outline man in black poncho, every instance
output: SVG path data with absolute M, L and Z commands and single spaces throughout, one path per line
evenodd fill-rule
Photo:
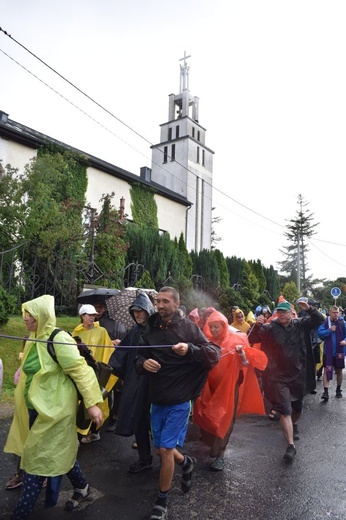
M 280 425 L 288 446 L 284 455 L 284 460 L 291 461 L 295 458 L 296 450 L 294 443 L 294 433 L 297 437 L 297 422 L 302 412 L 303 398 L 306 393 L 307 365 L 308 355 L 306 341 L 306 332 L 317 328 L 324 320 L 324 316 L 316 309 L 310 307 L 304 299 L 299 299 L 298 303 L 301 309 L 307 312 L 304 318 L 292 318 L 292 306 L 286 301 L 279 303 L 276 309 L 277 317 L 268 323 L 264 323 L 264 318 L 262 314 L 257 318 L 256 323 L 249 334 L 249 343 L 261 343 L 261 347 L 268 357 L 268 364 L 264 374 L 266 381 L 268 399 L 272 405 L 272 409 L 280 413 Z M 313 364 L 310 369 L 314 370 Z

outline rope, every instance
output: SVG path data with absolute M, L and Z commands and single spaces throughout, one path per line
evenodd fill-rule
M 114 345 L 100 345 L 88 344 L 83 342 L 87 347 L 106 348 L 114 348 L 118 349 L 121 348 L 126 349 L 153 348 L 168 348 L 173 346 L 171 345 L 135 345 L 137 346 L 131 345 L 132 346 L 126 345 L 119 345 L 115 347 Z M 19 340 L 27 342 L 28 341 L 42 343 L 48 344 L 48 340 L 42 340 L 34 338 L 15 336 L 0 334 L 0 338 L 15 340 Z M 54 344 L 72 345 L 76 345 L 76 342 L 59 342 L 54 339 Z
M 119 345 L 115 347 L 114 345 L 99 345 L 87 344 L 83 342 L 87 347 L 105 348 L 122 349 L 128 349 L 163 348 L 171 348 L 173 345 L 130 345 L 132 346 L 126 345 Z M 14 336 L 8 335 L 0 334 L 0 338 L 3 338 L 12 340 L 25 341 L 25 342 L 29 341 L 48 344 L 48 340 L 41 340 L 33 338 L 31 340 L 27 337 Z M 54 338 L 54 344 L 72 345 L 70 346 L 76 345 L 76 343 L 62 342 L 56 341 Z M 236 353 L 232 350 L 220 356 L 220 359 L 228 355 Z

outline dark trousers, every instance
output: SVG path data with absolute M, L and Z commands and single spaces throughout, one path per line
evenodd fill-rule
M 42 489 L 43 482 L 46 478 L 45 476 L 33 475 L 23 471 L 23 484 L 20 497 L 17 505 L 10 520 L 26 520 L 29 516 L 33 509 L 40 493 Z M 48 478 L 45 500 L 45 507 L 51 507 L 56 505 L 58 498 L 62 476 Z M 74 489 L 83 489 L 87 486 L 87 482 L 81 471 L 78 461 L 76 460 L 72 469 L 67 474 L 67 475 Z M 38 414 L 35 410 L 29 410 L 29 428 L 31 428 Z
M 139 418 L 136 426 L 135 437 L 138 447 L 139 459 L 143 461 L 152 461 L 151 448 L 150 427 L 150 405 L 148 404 L 143 407 L 143 410 Z

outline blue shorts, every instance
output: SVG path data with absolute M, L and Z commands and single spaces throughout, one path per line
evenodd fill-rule
M 162 405 L 152 404 L 151 409 L 151 423 L 154 447 L 157 449 L 162 448 L 172 449 L 178 446 L 182 448 L 184 443 L 189 421 L 189 416 L 191 409 L 191 402 L 188 401 L 177 405 Z

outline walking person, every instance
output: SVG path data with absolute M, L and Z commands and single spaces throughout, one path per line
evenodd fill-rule
M 234 311 L 234 319 L 232 323 L 230 325 L 241 332 L 246 333 L 249 331 L 250 327 L 249 323 L 246 322 L 244 312 L 240 309 L 239 308 Z
M 72 332 L 72 337 L 79 337 L 87 346 L 91 352 L 95 360 L 107 363 L 113 351 L 114 345 L 106 329 L 100 326 L 98 322 L 95 323 L 97 312 L 94 306 L 90 304 L 85 304 L 80 307 L 79 312 L 81 322 Z M 100 440 L 100 435 L 97 424 L 91 422 L 87 428 L 83 429 L 78 428 L 78 432 L 82 435 L 80 442 L 85 445 Z M 108 397 L 102 402 L 101 407 L 103 414 L 103 422 L 109 417 L 109 408 Z M 117 380 L 115 376 L 111 375 L 107 383 L 105 390 L 111 392 Z
M 284 459 L 291 462 L 296 456 L 295 440 L 299 440 L 297 423 L 301 415 L 303 406 L 303 397 L 309 390 L 307 382 L 310 377 L 315 383 L 315 374 L 313 365 L 309 365 L 312 370 L 311 374 L 307 374 L 307 345 L 305 341 L 306 333 L 318 327 L 324 320 L 324 316 L 316 309 L 309 306 L 307 302 L 301 299 L 297 302 L 302 310 L 306 311 L 306 316 L 299 318 L 292 318 L 292 305 L 286 301 L 280 302 L 276 308 L 276 318 L 266 323 L 263 315 L 258 315 L 255 326 L 249 332 L 249 343 L 261 343 L 261 347 L 268 357 L 268 364 L 264 374 L 266 381 L 266 388 L 267 396 L 273 410 L 280 413 L 280 424 L 287 446 Z
M 97 313 L 95 320 L 99 323 L 99 326 L 106 329 L 113 344 L 116 347 L 125 336 L 127 334 L 128 330 L 127 326 L 120 322 L 111 318 L 108 312 L 106 300 L 104 297 L 97 297 L 93 303 L 95 309 Z M 114 432 L 115 430 L 119 407 L 122 394 L 122 382 L 119 378 L 110 392 L 109 402 L 110 400 L 110 407 L 109 420 L 107 426 L 107 432 Z
M 44 481 L 48 476 L 48 484 L 46 489 L 45 508 L 56 505 L 62 476 L 66 473 L 74 488 L 73 496 L 65 503 L 65 509 L 70 510 L 76 509 L 82 500 L 90 494 L 90 488 L 76 459 L 78 444 L 76 429 L 77 393 L 73 380 L 81 393 L 90 418 L 99 427 L 102 423 L 102 412 L 97 405 L 103 401 L 99 385 L 93 369 L 87 365 L 70 335 L 63 331 L 59 331 L 54 340 L 54 347 L 59 363 L 54 361 L 48 351 L 46 342 L 55 328 L 56 324 L 53 296 L 45 295 L 22 304 L 24 322 L 30 334 L 25 345 L 21 372 L 15 392 L 15 411 L 4 451 L 21 456 L 21 468 L 24 474 L 20 498 L 12 516 L 12 520 L 24 520 L 28 518 L 35 505 Z
M 133 318 L 135 324 L 128 333 L 111 356 L 109 362 L 114 374 L 120 378 L 123 382 L 122 396 L 120 401 L 117 420 L 115 424 L 115 434 L 123 436 L 130 436 L 135 435 L 139 459 L 131 464 L 127 470 L 131 473 L 137 473 L 153 467 L 152 461 L 150 433 L 150 405 L 148 391 L 148 377 L 146 373 L 139 375 L 135 368 L 135 362 L 139 349 L 123 347 L 138 345 L 149 318 L 154 312 L 154 307 L 149 298 L 144 292 L 139 292 L 134 301 L 129 307 L 129 312 Z
M 180 299 L 178 291 L 171 287 L 162 287 L 157 296 L 157 312 L 150 317 L 142 338 L 143 345 L 148 345 L 148 349 L 140 350 L 136 365 L 138 373 L 148 373 L 149 381 L 149 397 L 151 404 L 151 422 L 154 446 L 161 460 L 158 494 L 150 520 L 166 520 L 168 516 L 167 501 L 174 474 L 175 464 L 181 465 L 182 470 L 181 489 L 187 493 L 191 487 L 193 471 L 197 462 L 195 458 L 182 454 L 176 447 L 183 447 L 187 430 L 192 401 L 200 394 L 210 369 L 218 363 L 220 356 L 220 348 L 209 342 L 197 325 L 190 320 L 182 317 L 178 310 Z
M 210 449 L 210 455 L 213 459 L 210 468 L 214 471 L 221 471 L 224 467 L 224 455 L 232 433 L 236 417 L 242 414 L 265 414 L 264 404 L 257 377 L 254 368 L 264 370 L 267 364 L 267 357 L 261 349 L 251 348 L 246 334 L 238 332 L 230 332 L 227 319 L 222 313 L 215 311 L 209 317 L 203 330 L 207 338 L 221 347 L 222 354 L 219 363 L 209 371 L 208 377 L 201 394 L 194 403 L 193 412 L 194 423 L 200 427 L 202 440 Z
M 341 387 L 343 379 L 343 370 L 345 366 L 346 338 L 346 327 L 344 319 L 339 316 L 339 309 L 336 305 L 332 305 L 329 309 L 329 316 L 325 319 L 324 323 L 320 325 L 317 332 L 319 337 L 324 341 L 323 366 L 323 381 L 324 391 L 321 397 L 324 401 L 328 401 L 329 397 L 329 382 L 332 381 L 334 372 L 335 370 L 337 383 L 335 398 L 342 398 L 342 392 Z

